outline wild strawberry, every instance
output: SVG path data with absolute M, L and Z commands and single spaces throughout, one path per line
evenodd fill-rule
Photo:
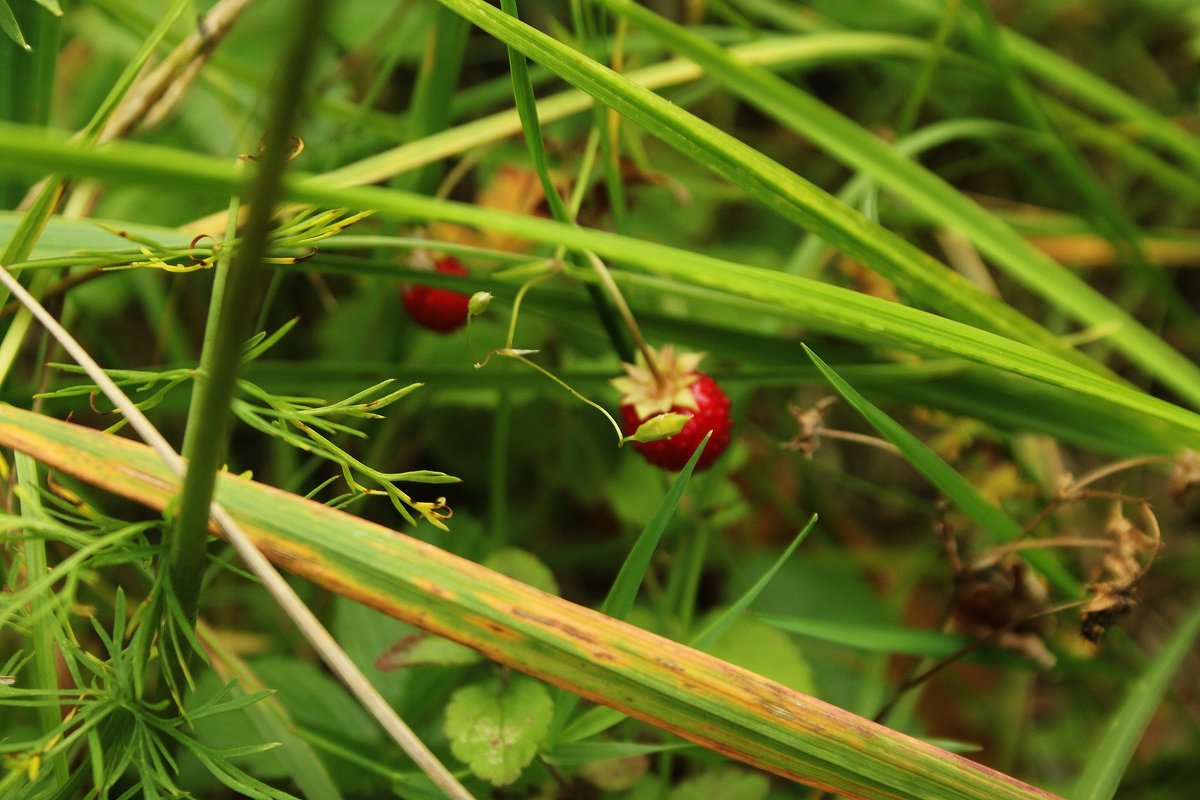
M 461 327 L 467 322 L 470 295 L 445 289 L 419 285 L 414 285 L 404 290 L 401 295 L 403 303 L 412 319 L 423 327 L 441 333 L 450 333 Z M 445 257 L 436 262 L 435 269 L 439 273 L 465 276 L 470 275 L 468 271 L 455 257 Z
M 697 472 L 711 465 L 729 445 L 732 422 L 730 415 L 730 401 L 714 379 L 696 369 L 704 353 L 674 355 L 672 345 L 666 345 L 654 356 L 658 377 L 649 369 L 641 355 L 637 365 L 622 365 L 628 375 L 614 380 L 613 384 L 621 393 L 621 411 L 626 433 L 630 436 L 648 419 L 667 412 L 687 414 L 690 418 L 678 433 L 665 439 L 649 442 L 634 442 L 634 446 L 650 464 L 675 472 L 683 468 L 710 429 L 713 434 L 695 468 Z

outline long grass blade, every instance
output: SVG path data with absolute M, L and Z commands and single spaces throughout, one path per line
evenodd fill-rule
M 777 120 L 810 139 L 837 158 L 869 174 L 931 218 L 962 233 L 1021 284 L 1086 325 L 1111 331 L 1106 340 L 1133 361 L 1193 404 L 1200 407 L 1200 368 L 1162 341 L 1119 306 L 1096 291 L 1076 275 L 1062 267 L 941 178 L 899 154 L 880 139 L 777 75 L 739 63 L 721 48 L 629 0 L 602 0 L 605 6 L 659 37 L 674 49 L 705 67 L 709 75 Z M 935 264 L 921 263 L 920 268 L 932 272 L 927 279 L 978 307 L 987 304 L 947 279 L 947 270 Z M 864 258 L 864 263 L 895 279 L 880 261 Z M 950 312 L 951 306 L 938 305 L 944 311 Z
M 296 574 L 432 632 L 474 647 L 495 660 L 766 770 L 853 798 L 901 800 L 1051 800 L 1052 795 L 681 645 L 539 591 L 466 560 L 383 527 L 261 484 L 224 474 L 217 495 L 264 554 Z M 157 509 L 164 508 L 177 493 L 178 480 L 147 447 L 124 439 L 7 406 L 0 406 L 0 444 L 29 453 L 53 468 Z
M 433 220 L 487 228 L 536 241 L 565 245 L 670 278 L 682 286 L 700 286 L 763 303 L 818 329 L 877 346 L 898 346 L 924 353 L 944 353 L 1076 392 L 1095 402 L 1125 408 L 1168 423 L 1176 429 L 1179 447 L 1200 447 L 1200 416 L 1025 344 L 925 312 L 820 282 L 592 229 L 577 228 L 542 219 L 371 187 L 341 189 L 295 171 L 285 179 L 285 194 L 293 200 L 332 207 L 371 209 L 383 218 Z M 0 126 L 0 168 L 28 172 L 51 168 L 124 182 L 132 181 L 181 189 L 230 192 L 240 185 L 241 178 L 231 165 L 216 159 L 159 147 L 129 143 L 109 145 L 102 156 L 47 135 L 17 126 Z
M 867 400 L 805 345 L 805 352 L 830 383 L 883 437 L 896 446 L 905 458 L 975 522 L 1000 541 L 1013 541 L 1022 531 L 1022 526 L 1002 510 L 988 502 L 971 484 L 920 440 Z M 1026 553 L 1026 557 L 1061 590 L 1074 597 L 1080 589 L 1079 583 L 1052 552 L 1035 550 Z
M 562 44 L 478 0 L 438 0 L 500 40 L 556 72 L 566 80 L 642 126 L 684 154 L 714 170 L 787 219 L 817 233 L 839 249 L 889 277 L 912 301 L 935 308 L 950 317 L 1035 345 L 1070 360 L 1100 368 L 1010 306 L 996 301 L 913 245 L 868 220 L 864 215 L 757 151 L 684 110 Z M 615 3 L 609 6 L 642 25 L 640 16 Z M 744 70 L 734 59 L 729 62 Z
M 1179 625 L 1177 631 L 1148 664 L 1145 673 L 1130 686 L 1127 694 L 1119 709 L 1113 716 L 1098 745 L 1089 751 L 1087 765 L 1070 795 L 1071 800 L 1110 800 L 1116 793 L 1123 775 L 1150 720 L 1200 632 L 1200 605 L 1196 605 Z

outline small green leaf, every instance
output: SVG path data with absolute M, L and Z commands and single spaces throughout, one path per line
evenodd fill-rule
M 551 570 L 532 554 L 524 550 L 509 547 L 501 549 L 487 557 L 482 563 L 485 566 L 540 590 L 556 596 L 560 596 L 560 590 Z
M 542 739 L 548 731 L 554 707 L 548 691 L 542 684 L 523 678 L 513 678 L 505 687 L 478 684 L 462 688 L 455 692 L 446 710 L 445 732 L 450 741 L 454 755 L 467 764 L 476 776 L 497 786 L 507 785 L 515 781 L 534 756 Z
M 57 0 L 33 0 L 39 5 L 56 16 L 62 16 L 63 13 L 60 4 Z
M 0 27 L 9 37 L 15 43 L 26 51 L 31 51 L 31 47 L 25 40 L 14 15 L 6 0 L 0 0 Z
M 708 772 L 679 784 L 668 796 L 668 800 L 765 800 L 770 789 L 769 781 L 765 775 L 732 768 L 727 768 L 716 771 Z
M 796 643 L 783 631 L 750 617 L 742 617 L 735 620 L 729 628 L 707 651 L 712 655 L 742 667 L 801 692 L 812 693 L 814 689 L 814 681 L 810 667 Z M 718 616 L 715 612 L 710 618 Z
M 384 671 L 400 669 L 416 666 L 463 666 L 477 663 L 482 657 L 477 651 L 458 643 L 435 635 L 423 633 L 415 633 L 404 637 L 396 642 L 375 661 L 376 668 Z
M 938 631 L 910 629 L 895 625 L 861 624 L 838 620 L 826 620 L 787 616 L 765 614 L 756 616 L 763 622 L 796 634 L 869 652 L 884 653 L 900 653 L 928 658 L 944 658 L 956 653 L 969 643 L 968 637 Z
M 648 419 L 640 425 L 634 434 L 625 437 L 623 441 L 650 442 L 666 439 L 679 433 L 690 419 L 692 415 L 675 412 L 667 412 Z

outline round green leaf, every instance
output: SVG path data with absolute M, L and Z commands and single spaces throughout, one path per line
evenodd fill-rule
M 467 765 L 476 776 L 497 786 L 507 785 L 515 781 L 534 756 L 541 741 L 548 731 L 553 713 L 553 704 L 548 691 L 542 684 L 528 679 L 514 678 L 505 686 L 477 684 L 465 687 L 455 692 L 446 710 L 445 733 L 450 740 L 453 754 Z

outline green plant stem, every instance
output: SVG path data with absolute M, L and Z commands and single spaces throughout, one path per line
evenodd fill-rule
M 30 609 L 34 673 L 37 687 L 50 692 L 58 689 L 56 658 L 57 650 L 54 611 L 54 591 L 48 588 L 32 600 Z M 22 516 L 35 520 L 43 515 L 38 489 L 37 464 L 31 456 L 19 452 L 14 455 L 21 490 L 20 503 Z M 22 545 L 26 582 L 33 583 L 45 579 L 48 574 L 45 541 L 41 537 L 29 536 Z M 59 727 L 62 721 L 59 707 L 51 702 L 38 706 L 38 715 L 43 733 L 49 733 Z M 69 776 L 68 764 L 64 753 L 58 752 L 50 760 L 56 784 L 61 787 L 67 783 Z
M 300 100 L 313 59 L 310 51 L 319 34 L 326 4 L 318 0 L 305 0 L 300 5 L 295 25 L 280 68 L 279 81 L 255 181 L 244 191 L 251 208 L 238 251 L 233 256 L 223 286 L 215 287 L 211 303 L 219 308 L 213 332 L 203 351 L 195 391 L 197 395 L 185 434 L 184 455 L 188 462 L 178 512 L 169 545 L 169 568 L 173 589 L 189 620 L 195 620 L 206 553 L 209 513 L 216 477 L 224 459 L 230 423 L 232 397 L 241 361 L 241 350 L 253 318 L 253 303 L 265 272 L 261 263 L 267 248 L 275 204 L 281 196 L 282 176 L 289 157 L 289 141 L 299 116 Z
M 57 59 L 60 24 L 60 18 L 32 2 L 17 2 L 9 5 L 31 48 L 28 52 L 4 35 L 0 34 L 0 119 L 31 124 L 44 125 L 47 121 Z M 11 208 L 18 203 L 26 187 L 21 181 L 0 181 L 0 207 Z
M 528 146 L 552 216 L 557 221 L 574 225 L 574 220 L 553 182 L 549 169 L 536 101 L 525 55 L 512 46 L 508 50 L 515 102 Z M 630 362 L 634 361 L 634 349 L 625 331 L 621 326 L 610 302 L 598 286 L 588 283 L 585 288 L 600 321 L 622 361 Z M 501 0 L 501 9 L 515 19 L 519 19 L 516 0 Z M 576 252 L 572 258 L 582 267 L 585 260 Z
M 508 469 L 512 436 L 513 405 L 510 390 L 503 389 L 498 392 L 498 400 L 493 420 L 489 469 L 489 532 L 491 540 L 499 547 L 508 543 L 509 538 Z
M 901 137 L 912 131 L 922 104 L 929 91 L 934 77 L 946 51 L 946 43 L 954 27 L 962 0 L 947 0 L 945 8 L 938 23 L 929 54 L 922 62 L 921 69 L 912 91 L 907 98 L 898 118 L 895 129 L 895 136 Z

